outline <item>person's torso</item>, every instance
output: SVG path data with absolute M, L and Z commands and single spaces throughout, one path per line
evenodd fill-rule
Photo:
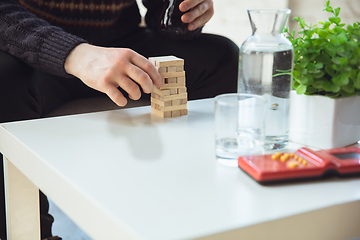
M 19 0 L 19 3 L 31 12 L 50 23 L 50 24 L 58 26 L 69 32 L 91 41 L 94 33 L 102 34 L 105 38 L 119 31 L 119 34 L 122 35 L 139 24 L 140 20 L 140 15 L 137 7 L 136 0 Z

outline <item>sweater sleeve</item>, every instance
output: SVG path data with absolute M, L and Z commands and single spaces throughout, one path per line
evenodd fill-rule
M 69 78 L 71 75 L 67 74 L 64 68 L 65 61 L 68 55 L 76 45 L 87 41 L 65 32 L 60 28 L 52 26 L 45 21 L 37 17 L 18 4 L 16 0 L 0 0 L 0 50 L 8 53 L 20 59 L 31 66 L 35 68 L 51 74 Z
M 143 4 L 147 9 L 147 12 L 145 17 L 145 21 L 148 27 L 149 27 L 157 31 L 161 31 L 160 28 L 160 20 L 164 6 L 164 0 L 142 0 Z M 173 36 L 166 33 L 163 34 L 168 35 L 168 37 L 174 38 L 174 37 L 179 40 L 188 40 L 200 35 L 201 31 L 202 31 L 202 27 L 192 31 L 187 31 L 185 34 Z

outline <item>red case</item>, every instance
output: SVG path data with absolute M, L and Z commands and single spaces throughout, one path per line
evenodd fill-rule
M 295 161 L 294 158 L 285 162 L 281 162 L 278 158 L 278 160 L 272 160 L 272 154 L 267 155 L 247 156 L 239 157 L 238 162 L 239 167 L 258 182 L 263 183 L 296 180 L 301 180 L 319 178 L 329 175 L 347 176 L 360 175 L 360 147 L 351 147 L 339 148 L 326 150 L 314 151 L 307 148 L 301 148 L 294 153 L 296 155 L 307 161 L 306 165 L 300 164 L 296 167 L 292 168 L 288 167 L 289 161 Z M 357 155 L 355 159 L 352 155 Z

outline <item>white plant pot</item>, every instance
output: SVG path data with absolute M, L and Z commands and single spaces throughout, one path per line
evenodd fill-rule
M 301 95 L 297 95 L 295 91 L 292 91 L 290 97 L 290 124 L 289 137 L 290 141 L 317 148 L 326 149 L 342 147 L 357 143 L 360 139 L 360 97 L 356 96 L 345 98 L 334 99 L 317 95 L 311 96 Z

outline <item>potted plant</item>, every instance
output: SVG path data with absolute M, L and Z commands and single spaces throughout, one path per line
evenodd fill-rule
M 341 9 L 330 6 L 330 1 L 326 1 L 324 10 L 332 14 L 327 21 L 319 21 L 318 25 L 306 25 L 305 20 L 295 16 L 293 20 L 297 22 L 301 30 L 297 38 L 294 31 L 290 32 L 288 28 L 284 31 L 288 34 L 288 39 L 292 42 L 294 49 L 293 90 L 290 99 L 290 128 L 289 137 L 291 141 L 320 148 L 328 148 L 343 147 L 358 142 L 360 138 L 360 28 L 359 22 L 347 25 L 341 22 L 339 15 Z

